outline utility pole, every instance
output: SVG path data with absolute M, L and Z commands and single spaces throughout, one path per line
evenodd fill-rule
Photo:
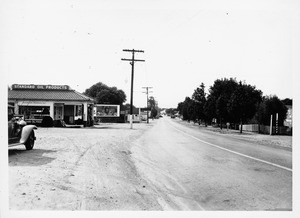
M 146 106 L 147 110 L 147 123 L 149 123 L 149 119 L 148 106 L 148 100 L 149 102 L 148 98 L 148 94 L 152 92 L 150 91 L 149 93 L 149 89 L 154 88 L 152 87 L 141 87 L 145 89 L 147 89 L 145 90 L 147 91 L 142 93 L 146 93 L 147 97 L 147 102 Z
M 125 59 L 123 58 L 120 60 L 125 61 L 130 61 L 131 67 L 132 65 L 131 80 L 131 92 L 130 109 L 130 127 L 132 130 L 133 116 L 133 89 L 134 73 L 134 63 L 135 61 L 139 61 L 143 62 L 146 60 L 142 60 L 136 59 L 134 57 L 135 52 L 139 52 L 144 53 L 144 51 L 143 50 L 139 50 L 131 49 L 133 50 L 127 49 L 123 49 L 124 52 L 132 52 L 132 59 Z

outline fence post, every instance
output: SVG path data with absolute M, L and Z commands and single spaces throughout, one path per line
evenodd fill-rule
M 278 113 L 276 113 L 276 127 L 275 132 L 276 130 L 276 134 L 277 136 L 279 132 L 278 131 Z
M 272 135 L 272 119 L 273 115 L 271 115 L 270 124 L 270 135 Z

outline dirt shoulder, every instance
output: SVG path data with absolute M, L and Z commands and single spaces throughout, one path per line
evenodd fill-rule
M 135 124 L 134 129 L 130 129 L 128 124 L 102 124 L 93 128 L 80 128 L 76 129 L 66 128 L 39 128 L 36 132 L 37 141 L 33 150 L 27 151 L 21 146 L 9 149 L 9 208 L 12 210 L 160 210 L 161 208 L 157 202 L 155 196 L 151 195 L 147 184 L 138 174 L 130 158 L 132 142 L 150 128 L 154 124 Z
M 202 130 L 203 131 L 208 131 L 213 132 L 217 134 L 227 135 L 229 137 L 233 137 L 241 139 L 255 143 L 262 145 L 276 147 L 289 150 L 292 150 L 292 136 L 276 135 L 271 135 L 273 136 L 262 134 L 261 134 L 250 132 L 243 131 L 243 133 L 240 133 L 239 130 L 225 129 L 220 130 L 222 129 L 216 127 L 199 125 L 192 122 L 183 121 L 179 119 L 175 120 L 183 125 L 188 126 L 192 128 L 198 128 Z

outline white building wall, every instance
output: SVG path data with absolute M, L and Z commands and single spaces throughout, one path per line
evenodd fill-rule
M 50 114 L 50 116 L 53 120 L 54 118 L 54 104 L 52 101 L 52 104 L 50 106 L 50 112 L 49 110 Z

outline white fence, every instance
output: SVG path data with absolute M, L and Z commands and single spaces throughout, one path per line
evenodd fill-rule
M 261 125 L 257 124 L 244 124 L 242 130 L 245 131 L 254 132 L 266 134 L 270 134 L 270 126 Z M 288 127 L 284 126 L 280 126 L 279 128 L 278 126 L 278 134 L 283 135 L 292 135 L 292 129 Z M 274 125 L 272 129 L 272 134 L 276 134 L 276 129 Z M 240 126 L 239 127 L 240 129 Z

